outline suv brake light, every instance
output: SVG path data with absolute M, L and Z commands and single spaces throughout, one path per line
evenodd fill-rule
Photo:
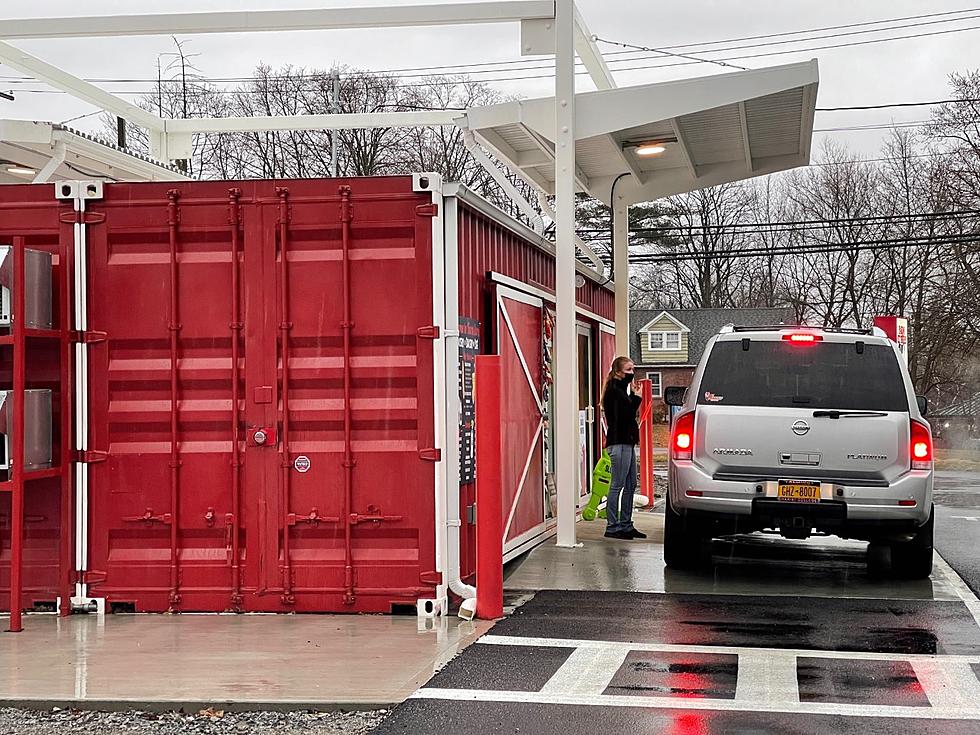
M 933 470 L 933 443 L 930 429 L 926 425 L 914 420 L 910 420 L 911 452 L 911 469 L 916 470 Z
M 813 344 L 823 340 L 822 335 L 817 334 L 810 332 L 793 332 L 789 333 L 783 334 L 782 339 L 791 343 L 801 345 Z
M 672 429 L 671 442 L 671 454 L 673 460 L 689 460 L 693 459 L 695 412 L 691 411 L 680 415 L 675 419 Z

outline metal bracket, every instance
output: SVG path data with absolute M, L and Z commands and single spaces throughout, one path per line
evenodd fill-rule
M 435 448 L 426 448 L 419 451 L 419 457 L 424 461 L 440 462 L 442 458 L 441 453 L 441 449 Z
M 91 450 L 81 450 L 73 453 L 73 457 L 72 458 L 74 462 L 90 464 L 98 463 L 106 461 L 110 455 L 107 451 Z
M 104 223 L 106 219 L 105 213 L 99 212 L 83 211 L 74 210 L 62 212 L 59 216 L 59 222 L 66 224 L 79 224 L 92 225 Z
M 421 339 L 429 339 L 436 340 L 440 338 L 441 331 L 439 326 L 430 325 L 418 328 L 417 331 L 417 336 Z
M 438 204 L 433 202 L 416 206 L 416 215 L 420 217 L 437 217 L 439 214 L 439 209 Z
M 293 526 L 299 523 L 308 523 L 312 526 L 316 526 L 320 523 L 337 523 L 340 519 L 336 517 L 324 517 L 319 515 L 318 509 L 314 507 L 309 514 L 304 516 L 294 513 L 287 514 L 287 521 L 288 525 Z
M 125 522 L 133 522 L 160 523 L 166 525 L 171 525 L 173 521 L 173 517 L 171 513 L 167 513 L 154 515 L 152 508 L 147 508 L 144 514 L 140 516 L 131 516 L 121 518 Z
M 420 581 L 424 584 L 439 585 L 443 583 L 443 576 L 441 572 L 434 571 L 420 572 Z
M 72 200 L 76 199 L 91 200 L 102 199 L 104 195 L 103 186 L 103 182 L 96 180 L 70 180 L 68 181 L 60 181 L 55 183 L 55 198 L 61 200 Z
M 349 517 L 349 521 L 351 525 L 357 525 L 363 523 L 368 523 L 395 522 L 403 520 L 403 516 L 399 515 L 382 515 L 379 509 L 373 506 L 369 506 L 367 514 L 363 514 L 351 513 Z
M 90 330 L 85 332 L 75 331 L 71 331 L 71 339 L 73 343 L 88 344 L 92 344 L 101 343 L 107 341 L 108 337 L 107 333 L 99 331 Z

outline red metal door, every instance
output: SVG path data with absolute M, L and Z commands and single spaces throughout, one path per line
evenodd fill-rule
M 544 457 L 543 450 L 544 409 L 542 401 L 542 303 L 540 299 L 498 286 L 497 297 L 497 336 L 498 354 L 503 358 L 501 367 L 503 431 L 502 440 L 503 467 L 501 471 L 504 521 L 505 556 L 531 542 L 545 531 L 548 514 L 545 499 Z
M 105 227 L 90 228 L 90 328 L 108 333 L 107 341 L 91 348 L 91 447 L 108 451 L 108 460 L 91 466 L 92 500 L 90 570 L 91 594 L 139 610 L 384 611 L 434 594 L 434 441 L 431 222 L 408 178 L 358 180 L 352 190 L 336 181 L 196 183 L 171 191 L 159 185 L 110 185 L 98 207 L 106 213 Z

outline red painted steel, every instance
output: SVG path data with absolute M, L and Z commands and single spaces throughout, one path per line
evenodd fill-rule
M 639 420 L 640 426 L 640 455 L 639 459 L 640 485 L 640 490 L 648 496 L 648 509 L 655 504 L 654 491 L 654 451 L 652 410 L 653 406 L 652 389 L 652 382 L 648 379 L 639 380 L 639 390 L 641 398 L 641 404 Z
M 502 420 L 509 427 L 503 441 L 501 465 L 505 542 L 511 542 L 546 522 L 545 487 L 543 443 L 543 417 L 540 401 L 542 381 L 542 305 L 530 304 L 512 297 L 501 288 L 498 299 L 500 309 L 496 325 L 498 332 L 498 349 L 502 367 Z
M 419 217 L 414 209 L 431 198 L 412 192 L 410 177 L 343 182 L 291 181 L 285 198 L 272 182 L 234 182 L 235 197 L 226 182 L 181 184 L 177 227 L 179 280 L 178 417 L 181 492 L 178 513 L 180 610 L 307 611 L 384 612 L 434 594 L 434 468 L 426 451 L 434 447 L 433 342 L 417 335 L 432 324 L 431 219 Z M 106 186 L 106 198 L 89 206 L 106 214 L 105 226 L 91 228 L 91 326 L 110 335 L 91 351 L 92 446 L 109 451 L 108 461 L 92 466 L 91 594 L 148 611 L 168 610 L 170 562 L 166 462 L 170 447 L 169 416 L 170 352 L 167 338 L 169 241 L 166 189 L 156 184 Z M 346 260 L 340 183 L 350 186 Z M 241 440 L 260 429 L 268 431 L 266 444 Z M 236 394 L 235 364 L 241 356 L 241 394 Z M 349 278 L 349 313 L 345 318 L 344 271 Z M 242 355 L 236 356 L 235 333 L 241 334 Z M 242 257 L 238 276 L 233 266 L 236 250 Z M 240 425 L 233 408 L 240 400 Z
M 431 194 L 413 192 L 411 177 L 325 181 L 108 184 L 103 199 L 87 203 L 89 262 L 89 351 L 90 457 L 90 486 L 89 568 L 83 574 L 92 595 L 125 607 L 148 611 L 325 611 L 384 612 L 435 594 L 435 463 L 452 448 L 435 446 L 433 271 Z M 459 315 L 480 321 L 484 352 L 495 350 L 497 324 L 492 271 L 549 293 L 554 283 L 553 256 L 491 217 L 458 199 Z M 70 478 L 53 471 L 47 478 L 32 478 L 24 509 L 24 599 L 26 607 L 72 594 L 72 552 Z M 50 186 L 14 186 L 0 193 L 0 243 L 24 235 L 28 246 L 59 253 L 58 269 L 71 273 L 72 227 L 70 204 L 54 202 Z M 56 386 L 72 374 L 66 331 L 61 354 L 52 346 L 28 376 L 29 387 Z M 515 304 L 518 340 L 531 359 L 534 382 L 540 382 L 540 310 Z M 591 282 L 578 291 L 580 306 L 609 319 L 613 311 L 612 292 Z M 463 578 L 475 574 L 475 526 L 463 523 Z M 67 467 L 72 425 L 62 422 L 58 440 L 62 467 Z M 0 547 L 0 605 L 9 586 L 9 555 Z M 533 456 L 527 479 L 539 489 L 544 473 Z M 476 502 L 473 484 L 460 488 L 462 508 Z M 532 491 L 535 518 L 544 512 L 544 492 Z M 0 376 L 12 380 L 13 364 L 0 356 Z M 70 420 L 70 391 L 64 389 L 62 415 Z M 0 492 L 0 518 L 11 496 Z M 60 304 L 68 314 L 67 280 Z M 523 426 L 506 441 L 528 437 Z
M 229 188 L 229 220 L 231 235 L 230 262 L 231 278 L 231 316 L 230 320 L 232 361 L 231 370 L 232 394 L 231 421 L 232 513 L 225 516 L 231 539 L 232 588 L 230 598 L 230 610 L 240 611 L 243 599 L 241 592 L 241 482 L 242 468 L 241 445 L 241 341 L 244 325 L 241 318 L 241 277 L 240 254 L 241 219 L 241 188 Z
M 477 477 L 477 617 L 492 620 L 503 617 L 503 565 L 502 554 L 504 507 L 501 468 L 503 464 L 502 447 L 503 420 L 502 409 L 502 357 L 482 354 L 476 358 L 475 400 L 477 414 L 482 418 L 476 423 L 476 461 L 480 471 Z
M 13 347 L 13 376 L 14 424 L 10 440 L 11 524 L 10 597 L 9 632 L 22 632 L 22 587 L 23 581 L 24 505 L 25 480 L 24 463 L 24 440 L 25 418 L 23 397 L 26 386 L 26 375 L 25 290 L 25 237 L 16 237 L 12 242 L 14 272 L 11 302 Z

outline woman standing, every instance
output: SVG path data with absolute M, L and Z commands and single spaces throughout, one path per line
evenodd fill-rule
M 614 359 L 603 388 L 602 405 L 606 422 L 606 447 L 612 462 L 612 483 L 606 501 L 607 527 L 604 537 L 627 540 L 647 538 L 635 528 L 632 521 L 633 501 L 637 483 L 636 445 L 639 441 L 639 428 L 637 417 L 641 402 L 641 398 L 629 390 L 635 377 L 634 362 L 627 357 L 621 356 Z

